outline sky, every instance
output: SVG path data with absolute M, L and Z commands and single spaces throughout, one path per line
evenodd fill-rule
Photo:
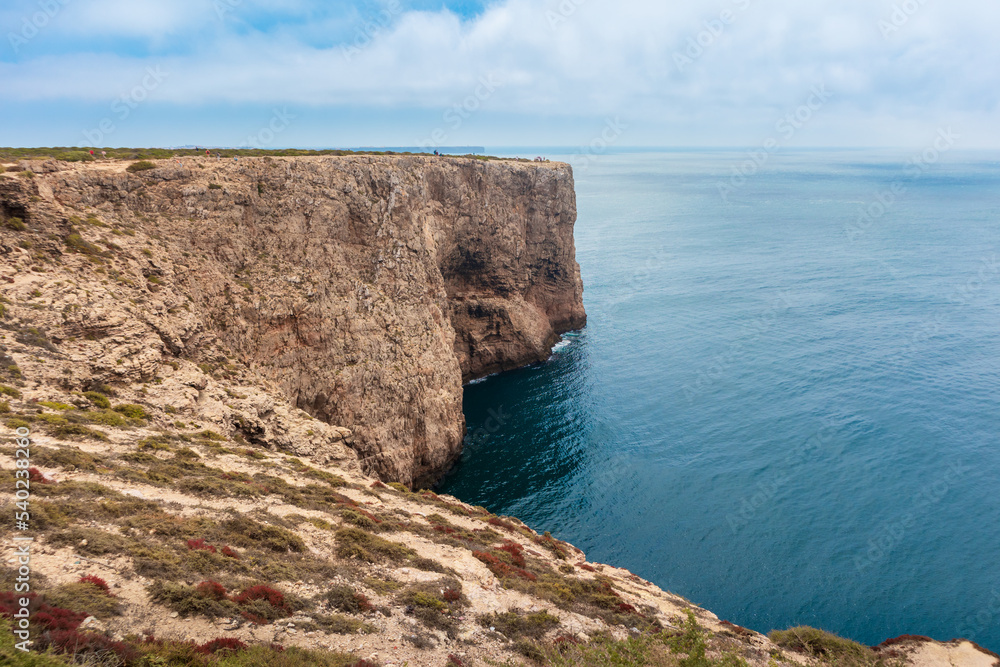
M 1000 148 L 1000 4 L 994 0 L 517 0 L 369 0 L 365 2 L 299 0 L 3 0 L 0 19 L 0 146 L 244 146 L 268 148 L 389 146 L 742 147 L 918 147 L 930 145 L 941 129 L 958 136 L 961 149 Z

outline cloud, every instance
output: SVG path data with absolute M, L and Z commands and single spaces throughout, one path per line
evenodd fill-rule
M 980 0 L 956 0 L 948 5 L 923 1 L 817 0 L 808 4 L 784 0 L 695 0 L 686 4 L 632 0 L 501 0 L 468 18 L 449 10 L 417 10 L 398 2 L 327 6 L 303 0 L 288 0 L 277 6 L 249 0 L 219 0 L 234 9 L 220 20 L 210 0 L 95 0 L 68 6 L 48 31 L 76 36 L 78 47 L 54 49 L 24 47 L 25 58 L 0 64 L 7 99 L 24 102 L 110 101 L 137 84 L 147 67 L 160 67 L 170 73 L 169 81 L 155 91 L 157 101 L 189 106 L 210 101 L 238 104 L 289 104 L 336 108 L 443 109 L 473 93 L 483 75 L 502 79 L 504 88 L 489 100 L 490 111 L 531 117 L 626 115 L 641 127 L 654 128 L 701 119 L 754 137 L 820 82 L 836 93 L 817 128 L 842 137 L 857 122 L 932 124 L 959 117 L 979 124 L 996 116 L 1000 94 L 995 63 L 1000 61 L 1000 43 L 990 31 L 1000 17 L 1000 6 Z M 107 50 L 94 42 L 93 35 L 113 35 L 142 42 L 140 47 Z M 7 24 L 18 25 L 11 15 L 32 8 L 29 2 L 0 15 Z

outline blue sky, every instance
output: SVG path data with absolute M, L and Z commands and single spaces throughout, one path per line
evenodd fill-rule
M 698 0 L 671 3 L 631 0 L 548 0 L 323 2 L 310 0 L 7 0 L 0 9 L 0 145 L 240 145 L 324 147 L 382 145 L 586 146 L 596 141 L 621 146 L 759 146 L 771 140 L 782 146 L 926 146 L 942 127 L 961 135 L 960 148 L 1000 148 L 1000 38 L 1000 3 L 984 0 Z

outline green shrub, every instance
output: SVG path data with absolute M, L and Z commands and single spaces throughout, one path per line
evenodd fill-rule
M 62 426 L 69 423 L 67 419 L 63 416 L 44 413 L 34 415 L 33 420 L 51 426 Z
M 127 426 L 128 422 L 123 416 L 116 412 L 109 410 L 93 411 L 86 412 L 82 415 L 89 423 L 102 425 L 110 427 L 121 428 Z
M 64 531 L 50 535 L 48 539 L 49 543 L 58 546 L 66 546 L 71 547 L 81 553 L 99 556 L 110 554 L 118 555 L 129 550 L 130 540 L 123 536 L 96 529 L 77 527 L 72 527 Z
M 206 430 L 193 434 L 192 437 L 202 439 L 219 442 L 226 442 L 228 439 L 218 433 L 210 430 Z
M 306 631 L 315 630 L 338 634 L 373 634 L 378 632 L 377 628 L 360 620 L 341 614 L 332 614 L 330 615 L 318 615 L 314 617 L 313 623 L 298 624 Z
M 73 410 L 74 406 L 62 403 L 51 401 L 39 401 L 38 405 L 49 408 L 54 410 L 65 411 Z
M 62 439 L 70 439 L 85 438 L 103 441 L 108 441 L 107 435 L 101 431 L 93 429 L 77 424 L 61 425 L 55 428 L 52 433 L 55 437 Z
M 70 510 L 61 503 L 57 503 L 44 501 L 36 501 L 31 504 L 31 516 L 32 528 L 40 530 L 47 530 L 53 528 L 66 528 L 73 522 L 74 518 Z
M 334 488 L 346 486 L 347 482 L 343 478 L 338 475 L 313 468 L 308 468 L 306 474 L 308 476 L 325 482 Z
M 332 608 L 336 609 L 343 612 L 357 614 L 373 611 L 374 607 L 365 595 L 356 591 L 350 586 L 342 584 L 334 584 L 327 592 L 324 596 L 324 598 Z
M 875 665 L 880 663 L 877 655 L 869 648 L 851 640 L 808 626 L 800 626 L 781 631 L 772 631 L 768 636 L 777 645 L 796 652 L 819 658 L 826 662 L 847 667 Z
M 433 594 L 421 591 L 415 591 L 406 596 L 405 601 L 411 605 L 418 607 L 422 607 L 432 609 L 438 611 L 444 611 L 448 609 L 448 604 Z
M 535 663 L 545 663 L 547 655 L 537 643 L 529 640 L 517 640 L 513 646 L 513 650 L 523 656 Z M 621 664 L 631 666 L 633 663 L 619 663 L 608 663 L 615 665 Z M 646 664 L 644 663 L 634 663 L 637 666 Z
M 208 189 L 215 190 L 222 189 L 221 185 L 215 183 L 211 183 L 210 185 L 209 183 Z
M 143 406 L 135 404 L 121 404 L 113 408 L 114 411 L 122 414 L 131 419 L 140 419 L 142 420 L 149 419 L 149 415 Z
M 495 612 L 491 614 L 480 615 L 477 620 L 480 625 L 487 628 L 492 627 L 512 640 L 525 638 L 540 639 L 549 631 L 560 625 L 559 618 L 545 611 L 528 614 L 524 614 L 518 610 L 510 610 L 504 613 Z
M 444 578 L 436 581 L 412 583 L 396 595 L 396 602 L 407 606 L 407 613 L 413 615 L 427 627 L 445 631 L 450 637 L 455 638 L 458 626 L 456 614 L 469 603 L 462 593 L 462 583 L 453 578 Z
M 121 613 L 121 605 L 118 600 L 91 583 L 68 583 L 46 592 L 44 596 L 47 602 L 52 605 L 104 619 Z
M 99 466 L 104 464 L 104 460 L 99 457 L 85 452 L 75 447 L 64 447 L 52 448 L 35 446 L 32 450 L 32 462 L 43 467 L 86 470 L 95 471 Z
M 207 477 L 184 477 L 176 482 L 175 486 L 179 490 L 189 494 L 210 497 L 252 497 L 260 494 L 257 490 L 245 484 Z
M 88 255 L 95 256 L 105 254 L 98 247 L 85 240 L 77 231 L 72 231 L 65 239 L 65 243 L 71 250 Z
M 175 611 L 181 616 L 203 615 L 209 618 L 230 617 L 238 614 L 238 608 L 235 603 L 227 599 L 219 599 L 204 588 L 196 586 L 188 586 L 171 582 L 156 581 L 149 587 L 148 592 L 152 601 L 166 606 Z
M 285 529 L 275 526 L 266 525 L 242 515 L 238 515 L 224 522 L 220 525 L 225 532 L 226 541 L 233 545 L 245 548 L 261 548 L 280 553 L 294 552 L 301 553 L 306 551 L 305 544 L 299 536 Z
M 16 231 L 24 231 L 26 228 L 26 226 L 21 218 L 17 217 L 11 217 L 5 221 L 5 225 L 10 228 Z
M 681 633 L 670 638 L 668 644 L 674 653 L 683 653 L 687 656 L 679 662 L 679 667 L 710 667 L 711 664 L 706 656 L 708 632 L 699 626 L 693 612 L 689 608 L 686 612 L 687 617 L 682 626 Z
M 20 399 L 22 396 L 21 392 L 16 388 L 5 385 L 0 385 L 0 394 L 9 396 L 15 399 Z
M 367 517 L 352 510 L 345 510 L 341 513 L 341 517 L 347 522 L 366 530 L 376 530 L 380 525 L 375 521 Z
M 138 449 L 142 450 L 165 451 L 171 451 L 172 449 L 169 444 L 169 439 L 164 436 L 151 436 L 141 440 L 137 443 Z
M 361 665 L 356 655 L 326 651 L 316 651 L 290 646 L 283 650 L 270 646 L 253 646 L 247 649 L 218 658 L 212 667 L 257 667 L 264 665 L 271 667 L 302 667 L 307 665 L 311 667 L 349 667 Z M 173 665 L 190 664 L 178 661 L 173 663 L 163 663 Z
M 415 555 L 414 551 L 408 547 L 373 535 L 357 528 L 344 528 L 335 533 L 338 545 L 337 554 L 343 558 L 355 558 L 372 563 L 385 561 L 396 562 L 401 562 Z
M 155 164 L 147 160 L 142 160 L 131 164 L 126 170 L 133 173 L 153 169 L 157 166 Z
M 115 499 L 125 497 L 115 491 L 95 482 L 68 480 L 56 484 L 33 487 L 34 493 L 43 497 L 67 499 L 75 501 L 82 507 L 82 501 L 96 499 Z
M 107 409 L 111 408 L 110 400 L 102 393 L 95 391 L 88 391 L 83 394 L 94 405 L 100 408 Z
M 385 595 L 398 590 L 403 587 L 403 584 L 397 581 L 370 577 L 364 580 L 365 585 L 380 594 Z

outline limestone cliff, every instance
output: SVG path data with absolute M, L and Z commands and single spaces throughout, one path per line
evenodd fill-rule
M 121 162 L 77 167 L 59 162 L 24 164 L 34 177 L 2 179 L 0 203 L 7 215 L 55 238 L 31 252 L 66 252 L 65 239 L 76 233 L 83 243 L 102 244 L 123 297 L 131 281 L 147 304 L 135 306 L 159 337 L 123 354 L 128 363 L 84 364 L 79 374 L 112 383 L 126 372 L 137 378 L 152 379 L 157 364 L 174 357 L 219 364 L 205 341 L 215 338 L 237 364 L 274 381 L 293 404 L 329 424 L 349 429 L 363 470 L 409 485 L 426 485 L 459 455 L 465 431 L 461 403 L 463 381 L 545 358 L 561 332 L 583 326 L 582 285 L 574 255 L 573 228 L 576 216 L 572 173 L 569 165 L 451 158 L 350 156 L 216 160 L 205 158 L 156 162 L 156 168 L 130 173 Z M 131 321 L 114 298 L 105 311 L 75 310 L 53 326 L 51 335 L 65 340 L 75 332 L 114 340 Z M 27 253 L 5 234 L 3 253 Z M 259 429 L 236 424 L 251 441 Z

